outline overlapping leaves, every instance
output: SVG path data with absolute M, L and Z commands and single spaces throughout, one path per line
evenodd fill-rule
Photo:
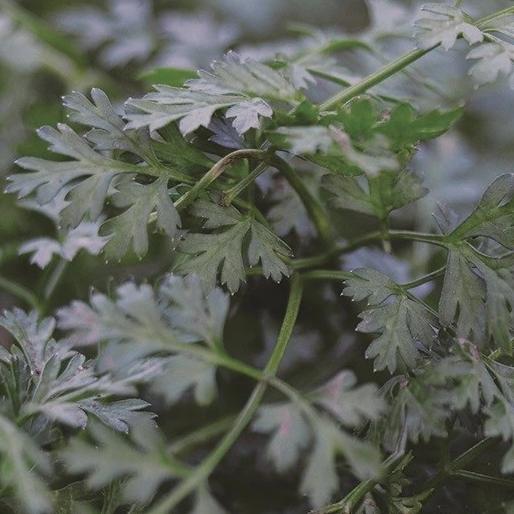
M 425 113 L 417 113 L 411 105 L 401 103 L 394 107 L 391 112 L 380 113 L 377 107 L 377 102 L 365 98 L 356 100 L 334 112 L 326 113 L 312 126 L 290 126 L 277 128 L 271 135 L 276 144 L 287 147 L 292 153 L 306 156 L 318 164 L 340 175 L 352 176 L 363 172 L 372 177 L 377 175 L 382 171 L 397 171 L 411 155 L 416 143 L 437 137 L 448 130 L 462 114 L 462 109 L 458 108 L 447 111 L 436 110 Z
M 187 134 L 201 127 L 208 127 L 215 112 L 226 108 L 225 117 L 230 119 L 239 134 L 243 134 L 252 128 L 260 128 L 261 118 L 271 118 L 273 110 L 269 103 L 273 101 L 288 102 L 295 100 L 297 94 L 295 89 L 289 81 L 277 71 L 257 61 L 241 59 L 237 54 L 230 53 L 221 61 L 215 61 L 211 66 L 211 71 L 199 71 L 199 78 L 187 82 L 186 87 L 180 88 L 162 85 L 155 86 L 156 92 L 148 94 L 141 99 L 132 99 L 128 101 L 128 109 L 129 128 L 149 127 L 150 131 L 155 131 L 175 121 L 179 121 L 179 126 L 182 133 Z
M 185 279 L 170 275 L 155 292 L 149 285 L 124 284 L 117 289 L 115 298 L 111 299 L 102 294 L 94 294 L 89 305 L 76 301 L 69 307 L 61 310 L 59 314 L 60 325 L 68 331 L 70 341 L 80 340 L 85 336 L 90 344 L 107 340 L 109 344 L 100 358 L 100 367 L 112 372 L 133 365 L 146 356 L 159 355 L 162 368 L 156 370 L 151 380 L 152 387 L 170 403 L 178 401 L 185 392 L 194 389 L 196 398 L 200 404 L 210 403 L 216 395 L 215 366 L 205 353 L 208 347 L 214 352 L 221 348 L 223 327 L 228 308 L 227 296 L 216 288 L 205 298 L 198 278 L 193 276 Z M 91 325 L 95 327 L 93 335 L 88 329 Z
M 485 335 L 497 346 L 510 353 L 513 327 L 512 308 L 514 301 L 513 257 L 512 252 L 514 248 L 514 175 L 508 174 L 499 177 L 487 189 L 475 210 L 456 227 L 445 236 L 449 251 L 445 278 L 439 308 L 441 322 L 447 327 L 455 321 L 458 334 L 464 337 L 472 336 L 477 342 L 483 341 Z M 487 253 L 470 244 L 484 238 L 490 245 L 497 246 Z

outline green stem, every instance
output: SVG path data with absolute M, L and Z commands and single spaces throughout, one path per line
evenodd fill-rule
M 428 53 L 439 46 L 439 43 L 430 48 L 413 50 L 381 68 L 368 76 L 358 83 L 336 94 L 328 99 L 320 105 L 320 110 L 325 111 L 335 108 L 338 104 L 343 104 L 389 78 L 421 58 Z M 510 7 L 479 19 L 475 24 L 478 28 L 484 28 L 487 24 L 496 19 L 514 13 L 514 7 Z
M 267 152 L 263 150 L 253 149 L 241 149 L 230 153 L 216 162 L 202 178 L 186 193 L 175 202 L 176 209 L 183 209 L 190 205 L 198 196 L 206 188 L 220 176 L 225 170 L 228 167 L 238 160 L 252 158 L 262 160 L 267 154 Z
M 222 197 L 223 199 L 223 204 L 228 207 L 234 200 L 242 191 L 256 180 L 268 167 L 267 163 L 261 163 L 238 183 L 235 186 L 223 193 Z
M 480 441 L 472 447 L 467 450 L 455 459 L 442 468 L 435 476 L 428 480 L 422 492 L 434 491 L 439 485 L 445 481 L 447 477 L 452 476 L 457 471 L 471 463 L 485 451 L 494 443 L 494 439 L 490 438 L 487 438 Z
M 351 252 L 369 243 L 376 241 L 380 241 L 384 236 L 383 231 L 375 231 L 355 239 L 343 245 L 337 246 L 319 255 L 300 259 L 296 259 L 291 262 L 291 266 L 297 270 L 312 268 L 324 265 L 332 259 L 340 255 Z M 430 244 L 446 247 L 443 236 L 435 234 L 430 234 L 401 230 L 389 230 L 387 233 L 388 238 L 393 239 L 407 240 L 424 242 Z
M 430 480 L 426 484 L 422 492 L 416 495 L 417 497 L 425 495 L 428 497 L 435 489 L 439 485 L 449 476 L 453 475 L 457 476 L 463 471 L 459 468 L 469 464 L 482 454 L 492 444 L 493 439 L 488 438 L 481 441 L 466 451 L 448 464 L 442 469 Z M 383 480 L 379 478 L 361 482 L 341 500 L 316 511 L 311 512 L 310 514 L 352 514 L 363 499 L 369 493 Z M 398 456 L 393 453 L 384 463 L 384 471 L 381 477 L 387 477 L 388 471 L 392 469 L 398 462 Z
M 344 281 L 355 276 L 351 272 L 336 270 L 319 270 L 315 270 L 302 274 L 303 280 L 327 280 Z
M 402 230 L 390 230 L 386 233 L 390 238 L 402 240 L 403 239 L 421 242 L 438 245 L 439 246 L 446 247 L 444 240 L 444 236 L 437 234 L 424 233 L 412 231 Z
M 186 452 L 191 448 L 210 440 L 229 429 L 233 424 L 237 416 L 227 416 L 184 436 L 173 443 L 169 448 L 170 454 L 179 455 Z
M 442 267 L 417 279 L 407 283 L 401 285 L 402 288 L 406 290 L 415 288 L 426 283 L 430 282 L 445 274 L 446 266 L 442 266 Z
M 307 211 L 315 226 L 320 237 L 328 247 L 333 246 L 334 241 L 332 229 L 332 225 L 328 216 L 322 206 L 318 201 L 310 192 L 293 168 L 284 160 L 274 154 L 269 163 L 278 170 L 285 178 L 301 199 Z
M 44 310 L 45 310 L 51 299 L 58 285 L 64 274 L 69 263 L 66 259 L 60 259 L 55 267 L 52 272 L 45 286 L 43 295 L 44 297 Z
M 472 482 L 480 483 L 490 485 L 512 489 L 514 489 L 514 480 L 505 479 L 500 477 L 496 477 L 475 472 L 471 471 L 461 470 L 457 470 L 451 475 Z
M 42 306 L 39 300 L 35 294 L 27 288 L 17 283 L 6 278 L 0 276 L 0 289 L 1 289 L 18 298 L 24 302 L 29 306 L 38 312 L 42 312 Z
M 233 426 L 226 434 L 213 451 L 195 470 L 189 477 L 184 480 L 150 510 L 148 514 L 166 514 L 206 480 L 222 460 L 235 443 L 243 431 L 251 421 L 261 402 L 267 387 L 267 381 L 262 381 L 257 384 L 243 409 L 238 416 Z M 277 340 L 275 347 L 264 370 L 265 377 L 270 378 L 275 376 L 285 352 L 293 330 L 298 314 L 302 296 L 303 287 L 300 275 L 294 275 L 291 281 L 291 288 L 287 308 Z
M 476 24 L 479 28 L 483 28 L 490 22 L 508 15 L 514 14 L 514 7 L 509 7 L 482 18 L 476 22 Z
M 340 104 L 344 104 L 351 99 L 365 92 L 369 89 L 390 77 L 419 59 L 431 51 L 434 47 L 424 50 L 417 49 L 412 51 L 390 63 L 382 68 L 373 73 L 358 83 L 336 94 L 324 102 L 320 106 L 320 110 L 323 111 L 331 110 Z
M 351 514 L 364 498 L 369 493 L 381 482 L 381 477 L 367 480 L 360 483 L 341 500 L 335 503 L 326 506 L 320 509 L 313 511 L 308 514 L 333 514 L 337 513 L 346 514 Z M 386 459 L 383 464 L 383 469 L 382 478 L 387 476 L 390 470 L 392 470 L 403 456 L 395 454 L 393 454 Z

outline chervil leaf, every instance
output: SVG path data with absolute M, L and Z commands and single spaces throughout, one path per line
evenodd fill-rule
M 47 238 L 41 238 L 28 241 L 19 247 L 19 254 L 33 253 L 29 261 L 35 264 L 44 269 L 51 261 L 54 255 L 58 255 L 64 259 L 71 261 L 83 249 L 93 255 L 98 255 L 106 244 L 106 239 L 98 235 L 99 226 L 99 222 L 90 222 L 83 220 L 78 226 L 70 230 L 64 237 L 62 242 Z
M 374 215 L 375 211 L 368 191 L 364 189 L 361 178 L 339 176 L 334 174 L 328 174 L 323 177 L 322 182 L 323 189 L 329 193 L 329 197 L 330 205 L 336 208 L 350 210 L 370 215 Z
M 227 512 L 215 499 L 209 491 L 205 484 L 197 489 L 193 509 L 189 514 L 227 514 Z
M 42 479 L 42 474 L 49 474 L 51 470 L 51 464 L 47 455 L 35 444 L 34 440 L 3 416 L 0 416 L 0 463 L 2 470 L 0 477 L 0 484 L 8 491 L 12 491 L 23 510 L 31 514 L 40 514 L 52 512 L 50 492 Z M 6 491 L 4 489 L 3 497 Z
M 321 416 L 314 421 L 312 428 L 314 437 L 314 445 L 305 469 L 300 487 L 301 492 L 309 497 L 312 507 L 318 508 L 329 501 L 333 493 L 337 490 L 338 478 L 336 467 L 336 456 L 341 453 L 348 461 L 355 473 L 361 478 L 370 478 L 376 475 L 380 469 L 380 457 L 378 451 L 372 446 L 339 430 L 336 426 Z
M 357 381 L 355 375 L 350 371 L 344 371 L 340 373 L 313 396 L 313 400 L 320 404 L 338 419 L 343 425 L 353 427 L 358 427 L 363 421 L 374 420 L 379 418 L 383 412 L 385 405 L 382 399 L 378 395 L 378 390 L 374 384 L 366 384 L 358 387 L 354 387 Z
M 385 438 L 389 447 L 393 448 L 406 437 L 416 444 L 421 440 L 428 442 L 431 437 L 445 437 L 447 433 L 446 428 L 446 422 L 451 413 L 444 400 L 432 391 L 421 378 L 409 379 L 402 377 L 398 386 L 398 391 L 393 400 L 390 412 L 386 419 Z M 394 381 L 398 382 L 397 376 Z
M 176 120 L 180 120 L 179 126 L 182 133 L 187 134 L 194 131 L 201 126 L 208 127 L 214 112 L 229 107 L 225 117 L 234 118 L 233 125 L 240 134 L 247 132 L 251 128 L 259 128 L 261 117 L 271 117 L 273 110 L 265 100 L 292 101 L 296 94 L 295 88 L 278 72 L 263 64 L 250 60 L 242 60 L 235 54 L 229 53 L 223 61 L 215 61 L 210 72 L 199 71 L 200 78 L 188 81 L 185 88 L 179 88 L 168 86 L 155 86 L 157 92 L 148 94 L 142 99 L 131 99 L 127 104 L 136 110 L 128 113 L 129 128 L 149 127 L 151 131 L 155 131 Z
M 457 331 L 461 337 L 472 337 L 478 342 L 486 335 L 509 354 L 511 351 L 511 342 L 514 323 L 511 310 L 514 300 L 514 278 L 512 274 L 512 267 L 513 259 L 509 257 L 496 259 L 481 254 L 468 245 L 464 245 L 451 248 L 449 253 L 446 272 L 439 306 L 440 318 L 443 325 L 448 326 L 456 319 Z
M 131 376 L 108 376 L 95 369 L 95 361 L 87 361 L 83 355 L 69 350 L 70 346 L 62 341 L 57 342 L 51 338 L 51 330 L 54 325 L 51 319 L 45 320 L 38 325 L 34 315 L 28 316 L 21 311 L 5 313 L 0 323 L 16 337 L 19 350 L 15 343 L 6 354 L 4 362 L 0 364 L 0 384 L 7 392 L 10 388 L 8 371 L 3 366 L 29 371 L 29 373 L 21 373 L 17 385 L 24 390 L 22 397 L 17 400 L 16 408 L 21 416 L 29 419 L 36 415 L 43 415 L 49 420 L 76 428 L 84 428 L 88 421 L 87 413 L 92 413 L 116 429 L 127 430 L 129 419 L 134 419 L 141 414 L 136 412 L 148 406 L 146 402 L 134 399 L 109 402 L 109 397 L 134 393 L 133 384 L 143 380 L 144 372 L 135 368 L 129 369 Z
M 167 458 L 163 440 L 160 434 L 151 422 L 146 421 L 135 425 L 132 429 L 129 439 L 97 423 L 91 423 L 89 430 L 95 444 L 87 442 L 83 437 L 75 437 L 66 448 L 61 452 L 61 456 L 68 471 L 73 474 L 88 474 L 87 482 L 88 486 L 94 489 L 98 489 L 108 484 L 116 478 L 129 477 L 123 487 L 123 499 L 129 503 L 145 503 L 150 499 L 159 485 L 166 480 L 174 477 L 176 468 L 173 461 Z
M 281 101 L 293 100 L 296 96 L 296 90 L 279 72 L 268 66 L 251 59 L 245 59 L 233 52 L 229 52 L 222 61 L 213 61 L 210 71 L 199 70 L 199 78 L 189 81 L 188 85 L 192 90 L 206 92 L 214 94 L 243 93 Z
M 120 258 L 128 251 L 130 244 L 138 256 L 144 256 L 148 249 L 148 240 L 147 227 L 150 216 L 155 209 L 157 226 L 161 229 L 172 239 L 176 236 L 178 229 L 181 225 L 180 218 L 169 195 L 167 178 L 159 178 L 152 183 L 144 185 L 134 182 L 124 183 L 118 187 L 118 191 L 113 196 L 113 203 L 118 207 L 129 207 L 123 213 L 107 221 L 102 228 L 103 233 L 110 237 L 105 247 L 105 253 L 108 258 Z
M 475 415 L 483 405 L 489 406 L 496 397 L 502 397 L 501 391 L 495 383 L 495 374 L 491 372 L 487 362 L 482 359 L 476 347 L 470 345 L 462 344 L 455 353 L 437 363 L 433 370 L 428 372 L 429 378 L 427 382 L 439 385 L 447 385 L 448 388 L 436 394 L 450 406 L 454 409 L 461 410 L 468 406 Z
M 21 245 L 18 252 L 21 255 L 28 254 L 32 254 L 30 258 L 30 262 L 38 266 L 39 268 L 44 269 L 52 260 L 55 255 L 61 255 L 62 248 L 60 243 L 58 241 L 48 238 L 38 238 L 26 242 Z
M 382 272 L 372 269 L 367 268 L 354 270 L 351 278 L 346 280 L 343 295 L 352 297 L 356 301 L 361 301 L 367 299 L 370 305 L 379 305 L 393 295 L 399 294 L 399 290 L 394 281 Z
M 253 99 L 232 106 L 227 111 L 225 115 L 229 119 L 234 118 L 233 125 L 238 134 L 244 134 L 252 128 L 260 128 L 260 117 L 269 118 L 272 116 L 273 112 L 272 108 L 265 102 L 261 99 Z
M 318 152 L 326 153 L 334 142 L 330 132 L 326 127 L 314 126 L 307 126 L 303 127 L 281 127 L 274 132 L 283 137 L 292 153 L 299 155 L 302 154 L 314 154 Z
M 156 131 L 175 121 L 180 120 L 179 125 L 180 131 L 185 135 L 194 131 L 200 127 L 208 127 L 212 117 L 216 111 L 233 106 L 248 100 L 247 96 L 233 95 L 218 95 L 161 85 L 154 86 L 155 92 L 147 94 L 141 99 L 130 99 L 127 103 L 134 110 L 128 110 L 127 117 L 129 121 L 128 128 L 135 129 L 146 127 L 151 131 Z
M 437 45 L 441 45 L 446 50 L 452 48 L 456 42 L 458 37 L 461 36 L 471 45 L 479 42 L 483 40 L 483 35 L 480 29 L 471 23 L 469 18 L 459 9 L 450 5 L 431 3 L 423 6 L 415 24 L 418 29 L 417 38 L 419 48 L 424 49 L 429 49 Z
M 315 509 L 329 502 L 338 485 L 338 477 L 335 462 L 335 458 L 337 454 L 339 441 L 339 432 L 334 429 L 333 425 L 319 420 L 316 425 L 315 438 L 314 446 L 308 460 L 307 466 L 303 475 L 299 491 L 308 496 L 311 504 Z
M 372 137 L 375 130 L 376 124 L 379 117 L 375 103 L 367 98 L 358 98 L 341 110 L 337 118 L 342 121 L 345 130 L 353 140 L 364 141 Z
M 70 161 L 49 161 L 44 159 L 25 157 L 16 162 L 24 169 L 33 170 L 33 173 L 19 173 L 9 177 L 10 183 L 6 188 L 6 192 L 17 192 L 20 198 L 36 192 L 38 203 L 43 204 L 53 199 L 61 189 L 67 185 L 71 186 L 69 195 L 70 205 L 63 210 L 62 214 L 63 222 L 75 226 L 87 215 L 92 220 L 96 220 L 101 213 L 110 183 L 116 175 L 127 173 L 145 173 L 145 168 L 109 158 L 92 149 L 85 139 L 81 137 L 69 127 L 60 123 L 57 130 L 47 126 L 39 129 L 38 133 L 41 138 L 51 143 L 50 150 L 75 159 Z
M 282 237 L 294 231 L 303 238 L 307 239 L 315 234 L 315 230 L 303 203 L 296 192 L 287 184 L 279 183 L 278 187 L 273 188 L 271 192 L 271 200 L 275 203 L 268 212 L 267 216 L 277 234 Z M 315 181 L 313 190 L 317 193 L 319 189 L 319 182 L 317 177 L 313 177 Z
M 504 174 L 499 177 L 488 187 L 474 211 L 456 228 L 446 236 L 450 242 L 456 242 L 480 236 L 489 238 L 512 250 L 514 246 L 514 174 Z
M 369 478 L 376 475 L 380 468 L 379 451 L 367 442 L 361 441 L 348 434 L 331 418 L 309 406 L 287 403 L 281 403 L 261 407 L 258 416 L 253 425 L 253 429 L 258 432 L 272 434 L 266 451 L 278 472 L 285 472 L 295 464 L 305 452 L 305 448 L 313 441 L 312 447 L 309 451 L 301 485 L 301 492 L 307 495 L 313 507 L 318 507 L 329 500 L 338 486 L 338 475 L 336 467 L 336 458 L 340 455 L 344 456 L 355 474 L 361 478 Z M 307 396 L 308 400 L 323 407 L 347 428 L 357 428 L 362 422 L 377 419 L 380 415 L 384 406 L 381 399 L 377 397 L 375 386 L 367 385 L 351 389 L 355 382 L 353 373 L 345 371 L 324 387 Z M 359 399 L 363 403 L 357 406 Z
M 79 403 L 81 408 L 88 413 L 93 415 L 106 425 L 117 431 L 121 432 L 128 433 L 130 427 L 141 422 L 142 419 L 152 419 L 156 415 L 149 412 L 139 412 L 151 405 L 143 400 L 133 398 L 131 399 L 120 400 L 108 403 L 95 400 L 81 400 Z
M 499 41 L 492 43 L 484 43 L 470 51 L 467 56 L 467 59 L 477 59 L 478 61 L 470 68 L 469 73 L 477 86 L 479 86 L 496 81 L 500 75 L 510 76 L 510 81 L 511 87 L 514 87 L 513 63 L 514 59 L 514 45 L 503 41 Z
M 198 405 L 207 405 L 211 403 L 217 394 L 216 377 L 216 367 L 208 363 L 187 356 L 179 355 L 180 356 L 171 357 L 163 368 L 163 373 L 153 381 L 152 388 L 154 391 L 163 397 L 167 404 L 171 404 L 176 403 L 191 387 L 194 391 L 194 397 Z
M 284 472 L 291 468 L 299 459 L 302 451 L 308 444 L 311 437 L 310 428 L 301 411 L 294 404 L 284 403 L 265 406 L 260 409 L 257 417 L 252 426 L 253 430 L 260 433 L 266 433 L 273 434 L 267 446 L 267 455 L 276 468 L 278 472 Z
M 434 332 L 429 318 L 423 308 L 415 302 L 404 297 L 399 297 L 397 301 L 362 312 L 360 316 L 362 320 L 357 327 L 357 330 L 366 333 L 380 333 L 379 337 L 373 341 L 366 351 L 366 358 L 375 358 L 374 365 L 377 370 L 387 368 L 392 374 L 400 364 L 412 369 L 417 363 L 419 356 L 419 351 L 417 347 L 419 343 L 430 346 L 434 336 Z
M 400 364 L 410 369 L 416 366 L 419 356 L 419 344 L 429 348 L 434 338 L 434 325 L 435 321 L 423 306 L 409 297 L 393 282 L 386 277 L 381 277 L 378 272 L 365 269 L 353 271 L 355 278 L 348 279 L 344 294 L 353 296 L 358 300 L 370 297 L 370 307 L 359 315 L 362 319 L 356 330 L 366 333 L 376 333 L 380 334 L 367 349 L 366 354 L 367 358 L 375 358 L 374 367 L 379 370 L 387 367 L 392 374 Z
M 39 320 L 36 312 L 26 313 L 20 309 L 16 308 L 11 311 L 5 311 L 0 318 L 0 325 L 10 332 L 14 337 L 22 352 L 32 373 L 38 375 L 41 371 L 45 363 L 56 351 L 56 342 L 52 339 L 52 335 L 55 325 L 55 321 L 52 317 Z M 66 352 L 66 347 L 62 349 Z
M 501 257 L 489 256 L 475 249 L 467 241 L 479 237 L 484 237 L 496 242 L 509 249 L 514 249 L 513 221 L 514 217 L 514 175 L 501 175 L 486 191 L 475 210 L 460 224 L 446 236 L 449 250 L 446 272 L 439 307 L 441 321 L 445 327 L 456 321 L 458 335 L 465 337 L 472 335 L 479 342 L 485 333 L 493 341 L 510 354 L 513 323 L 511 307 L 514 301 L 514 284 L 512 274 L 512 253 Z
M 498 399 L 486 412 L 488 418 L 485 423 L 484 428 L 485 434 L 489 437 L 500 437 L 505 441 L 513 442 L 514 438 L 514 408 L 512 404 L 504 399 Z M 514 472 L 514 444 L 504 456 L 502 464 L 502 473 L 510 473 Z
M 170 124 L 159 131 L 163 141 L 152 141 L 152 146 L 157 156 L 169 166 L 169 164 L 186 173 L 194 173 L 201 169 L 208 169 L 213 165 L 213 161 L 195 146 L 187 141 L 180 132 L 175 124 Z M 210 128 L 213 127 L 211 122 Z
M 224 323 L 228 313 L 229 303 L 228 296 L 217 288 L 213 290 L 206 297 L 202 292 L 199 278 L 194 275 L 184 278 L 171 275 L 161 286 L 160 291 L 161 296 L 172 304 L 173 308 L 169 313 L 171 322 L 175 330 L 181 330 L 184 336 L 195 340 L 204 341 L 213 348 L 222 345 Z
M 63 97 L 63 105 L 70 111 L 69 116 L 70 120 L 92 128 L 86 135 L 87 139 L 92 142 L 97 150 L 122 150 L 131 152 L 143 158 L 147 155 L 150 149 L 142 134 L 125 130 L 126 124 L 113 107 L 107 95 L 101 89 L 93 88 L 91 92 L 92 102 L 80 92 L 74 92 Z
M 404 148 L 415 144 L 420 141 L 423 141 L 435 138 L 446 132 L 462 115 L 463 111 L 462 107 L 447 111 L 434 110 L 429 112 L 418 115 L 413 107 L 408 104 L 402 103 L 394 108 L 388 118 L 377 125 L 377 130 L 385 135 L 392 144 L 392 148 L 398 151 Z
M 189 388 L 194 388 L 196 398 L 200 404 L 209 403 L 216 394 L 215 367 L 194 357 L 194 348 L 204 343 L 214 349 L 220 349 L 224 322 L 228 309 L 227 296 L 218 289 L 214 289 L 206 298 L 203 294 L 197 277 L 181 278 L 172 276 L 165 280 L 156 292 L 148 284 L 139 287 L 131 282 L 119 287 L 113 300 L 99 294 L 92 296 L 91 307 L 74 302 L 70 312 L 76 315 L 70 319 L 66 310 L 62 327 L 74 331 L 67 340 L 78 341 L 90 325 L 95 327 L 94 339 L 90 333 L 90 342 L 106 341 L 110 343 L 100 357 L 100 369 L 111 372 L 116 377 L 118 370 L 129 368 L 131 364 L 151 354 L 160 354 L 159 364 L 151 375 L 145 374 L 144 379 L 170 403 L 176 402 Z M 182 352 L 184 342 L 191 345 L 192 355 Z M 64 318 L 61 310 L 61 324 Z
M 276 144 L 289 149 L 293 153 L 299 155 L 306 155 L 317 164 L 342 174 L 353 175 L 364 172 L 371 176 L 377 175 L 381 170 L 395 170 L 399 167 L 397 158 L 389 152 L 387 142 L 384 137 L 376 137 L 368 141 L 363 148 L 357 148 L 353 143 L 349 135 L 337 126 L 326 127 L 322 126 L 305 126 L 301 127 L 281 127 L 270 134 Z
M 323 188 L 330 194 L 330 204 L 337 208 L 352 210 L 365 214 L 376 216 L 381 219 L 385 219 L 391 212 L 415 201 L 424 196 L 428 191 L 417 176 L 406 170 L 399 172 L 383 172 L 373 177 L 368 178 L 367 185 L 359 177 L 348 177 L 332 174 L 323 176 Z
M 194 205 L 193 215 L 205 219 L 204 229 L 216 230 L 217 232 L 188 234 L 178 248 L 179 251 L 190 256 L 175 267 L 177 273 L 189 274 L 194 273 L 200 277 L 206 289 L 210 290 L 214 287 L 219 273 L 221 284 L 226 284 L 231 293 L 237 291 L 241 282 L 245 280 L 245 260 L 251 266 L 261 263 L 264 276 L 269 277 L 276 281 L 289 274 L 289 270 L 283 259 L 290 255 L 290 250 L 276 235 L 250 215 L 243 216 L 234 208 L 224 208 L 209 202 L 201 200 Z M 249 243 L 245 242 L 249 235 Z
M 112 0 L 107 3 L 108 11 L 83 4 L 71 4 L 71 8 L 61 12 L 58 21 L 61 28 L 77 37 L 86 51 L 102 46 L 99 56 L 100 61 L 104 66 L 111 67 L 126 65 L 131 61 L 147 60 L 157 44 L 155 30 L 149 30 L 150 27 L 154 27 L 151 4 L 134 0 L 127 0 L 123 2 Z

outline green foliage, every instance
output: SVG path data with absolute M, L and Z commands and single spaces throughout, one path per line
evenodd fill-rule
M 471 45 L 482 41 L 484 36 L 479 28 L 477 28 L 461 9 L 443 4 L 430 3 L 423 6 L 419 17 L 416 22 L 419 31 L 418 38 L 419 47 L 423 49 L 429 49 L 437 45 L 441 45 L 446 50 L 452 49 L 456 42 L 458 37 L 461 36 Z
M 203 228 L 215 231 L 208 233 L 188 234 L 177 250 L 192 257 L 181 262 L 174 270 L 179 273 L 197 274 L 207 290 L 211 290 L 217 282 L 218 270 L 221 284 L 226 284 L 230 292 L 235 293 L 246 276 L 244 255 L 249 266 L 262 265 L 262 272 L 264 276 L 279 282 L 283 276 L 289 276 L 289 270 L 283 259 L 290 257 L 290 248 L 265 226 L 254 218 L 251 213 L 244 217 L 233 207 L 223 208 L 213 203 L 199 200 L 192 209 L 194 215 L 205 220 Z M 216 229 L 226 229 L 221 232 Z
M 351 278 L 347 279 L 347 286 L 342 293 L 348 296 L 352 296 L 354 300 L 361 300 L 368 299 L 368 308 L 359 315 L 362 319 L 356 330 L 366 333 L 379 333 L 380 335 L 367 349 L 366 354 L 367 358 L 375 358 L 375 369 L 380 370 L 386 368 L 392 373 L 398 368 L 414 368 L 418 362 L 421 348 L 429 349 L 435 337 L 434 328 L 436 321 L 429 311 L 428 313 L 424 306 L 386 276 L 374 270 L 364 269 L 354 271 Z
M 431 50 L 465 47 L 474 85 L 481 86 L 512 74 L 512 7 L 475 21 L 461 2 L 426 4 L 415 21 L 418 49 L 395 25 L 411 15 L 406 8 L 380 9 L 386 1 L 369 3 L 371 24 L 361 39 L 296 25 L 295 41 L 218 55 L 207 70 L 193 71 L 192 54 L 211 55 L 235 42 L 229 26 L 177 13 L 182 29 L 147 2 L 113 0 L 105 11 L 93 7 L 65 14 L 59 22 L 89 50 L 95 70 L 88 70 L 75 51 L 62 51 L 63 39 L 15 3 L 1 0 L 0 35 L 6 47 L 27 53 L 20 64 L 0 50 L 1 65 L 41 85 L 48 79 L 41 69 L 60 76 L 67 93 L 62 99 L 69 122 L 37 131 L 51 153 L 30 144 L 5 188 L 18 196 L 20 205 L 49 218 L 19 235 L 14 253 L 31 257 L 20 263 L 31 288 L 1 275 L 0 287 L 33 309 L 27 312 L 13 305 L 0 318 L 4 332 L 0 353 L 0 510 L 11 513 L 218 514 L 241 512 L 392 513 L 452 511 L 473 485 L 483 494 L 491 484 L 508 492 L 514 467 L 514 174 L 498 175 L 465 217 L 440 205 L 434 227 L 426 214 L 435 194 L 433 167 L 441 178 L 450 172 L 420 158 L 463 117 L 470 125 L 463 91 L 454 86 L 450 101 L 429 65 L 435 84 L 413 64 Z M 142 97 L 125 99 L 142 85 L 138 79 L 155 89 Z M 164 47 L 170 42 L 183 61 L 164 58 Z M 399 45 L 410 41 L 410 52 L 388 61 Z M 486 510 L 497 513 L 510 498 L 506 493 Z M 128 67 L 105 76 L 100 68 L 123 65 Z M 480 467 L 479 456 L 492 447 L 488 464 Z M 13 257 L 1 247 L 0 264 Z M 257 495 L 240 500 L 251 487 Z

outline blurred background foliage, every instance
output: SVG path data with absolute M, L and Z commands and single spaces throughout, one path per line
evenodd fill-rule
M 0 171 L 3 178 L 13 170 L 15 158 L 25 155 L 48 157 L 44 143 L 34 133 L 41 125 L 54 125 L 65 118 L 60 97 L 71 90 L 87 91 L 94 86 L 103 88 L 118 103 L 148 90 L 155 77 L 151 70 L 172 65 L 186 70 L 207 67 L 210 61 L 229 50 L 272 60 L 327 41 L 336 35 L 371 42 L 381 50 L 372 54 L 362 50 L 340 51 L 327 58 L 326 66 L 344 80 L 364 75 L 381 63 L 412 48 L 412 20 L 421 3 L 383 0 L 105 0 L 0 0 Z M 431 214 L 439 202 L 466 213 L 492 178 L 511 169 L 514 155 L 514 97 L 505 80 L 476 91 L 469 85 L 466 63 L 457 49 L 443 56 L 439 50 L 424 58 L 407 76 L 387 83 L 388 90 L 401 91 L 422 108 L 452 105 L 465 98 L 465 115 L 450 133 L 420 148 L 413 165 L 424 177 L 430 194 L 411 208 L 402 210 L 395 220 L 399 227 L 430 230 L 433 223 Z M 92 287 L 106 292 L 127 277 L 154 281 L 170 268 L 170 248 L 157 238 L 144 262 L 129 256 L 121 264 L 105 262 L 82 251 L 72 263 L 56 260 L 43 271 L 18 252 L 20 244 L 40 236 L 60 237 L 50 212 L 37 212 L 28 203 L 17 204 L 14 196 L 0 196 L 0 309 L 14 305 L 35 306 L 48 313 L 75 298 L 87 298 Z M 343 367 L 353 368 L 364 380 L 370 371 L 362 362 L 363 343 L 353 331 L 352 306 L 339 298 L 340 286 L 332 285 L 307 293 L 296 335 L 283 368 L 290 381 L 302 387 L 318 384 Z M 233 512 L 288 514 L 308 511 L 304 499 L 295 497 L 294 474 L 280 479 L 268 470 L 262 455 L 257 454 L 259 435 L 248 435 L 217 472 L 215 483 Z M 236 356 L 263 360 L 270 348 L 285 301 L 286 289 L 252 279 L 250 286 L 234 300 L 226 336 L 228 349 Z M 311 240 L 312 230 L 297 201 L 277 178 L 265 173 L 260 181 L 261 193 L 278 233 L 306 255 L 314 253 Z M 340 267 L 368 266 L 388 271 L 401 283 L 437 266 L 426 247 L 396 245 L 394 258 L 379 247 L 345 256 Z M 177 434 L 227 413 L 236 412 L 252 385 L 237 377 L 222 377 L 220 401 L 208 409 L 198 409 L 186 401 L 175 409 L 172 418 L 160 417 L 163 428 Z M 455 484 L 444 504 L 456 506 L 454 512 L 486 513 L 481 488 Z M 344 213 L 337 221 L 341 238 L 364 232 L 371 221 Z M 481 15 L 509 5 L 508 1 L 472 0 L 464 6 L 473 15 Z M 319 80 L 311 94 L 321 99 L 336 90 L 338 86 Z M 417 470 L 422 481 L 439 457 L 432 447 L 426 449 L 427 469 Z M 434 496 L 429 512 L 438 512 L 439 496 Z M 272 505 L 296 505 L 289 510 L 270 510 Z M 491 455 L 485 467 L 496 461 Z M 430 289 L 423 292 L 430 302 Z M 342 484 L 343 491 L 354 484 Z

